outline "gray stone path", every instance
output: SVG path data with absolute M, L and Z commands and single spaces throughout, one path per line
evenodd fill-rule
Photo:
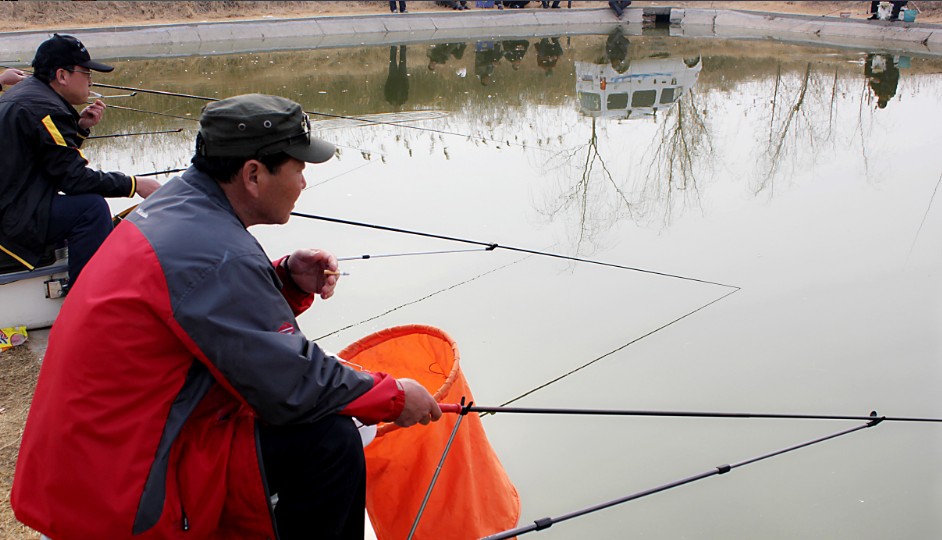
M 641 35 L 643 15 L 657 12 L 670 17 L 670 35 L 743 39 L 777 39 L 790 42 L 865 49 L 883 49 L 915 54 L 942 55 L 942 25 L 915 23 L 872 21 L 826 17 L 724 10 L 657 7 L 629 8 L 620 22 L 609 9 L 509 10 L 484 9 L 459 12 L 326 16 L 296 19 L 271 19 L 65 30 L 60 32 L 76 34 L 100 58 L 181 56 L 234 53 L 253 51 L 299 49 L 474 39 L 484 36 L 491 38 L 528 37 L 568 34 L 606 34 L 613 25 L 622 24 L 629 35 Z M 27 64 L 39 43 L 48 37 L 49 32 L 0 32 L 0 48 L 5 59 L 18 59 Z

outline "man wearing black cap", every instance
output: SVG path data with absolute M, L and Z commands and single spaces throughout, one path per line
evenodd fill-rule
M 204 108 L 191 167 L 141 204 L 106 240 L 62 309 L 50 338 L 20 449 L 11 499 L 18 520 L 52 538 L 311 539 L 362 540 L 364 532 L 365 468 L 361 440 L 351 416 L 369 425 L 383 420 L 405 426 L 437 420 L 442 412 L 430 394 L 416 381 L 350 369 L 302 335 L 295 317 L 311 305 L 316 295 L 329 299 L 337 283 L 337 259 L 324 251 L 301 249 L 273 262 L 246 228 L 254 225 L 285 223 L 304 186 L 304 163 L 321 163 L 334 156 L 334 146 L 311 136 L 309 123 L 299 104 L 280 97 L 252 94 L 211 103 Z
M 85 104 L 89 98 L 93 71 L 110 72 L 113 67 L 93 61 L 82 43 L 72 36 L 56 34 L 40 45 L 32 63 L 34 74 L 0 95 L 0 129 L 4 142 L 4 152 L 0 154 L 0 256 L 9 256 L 32 271 L 48 248 L 64 241 L 68 241 L 70 285 L 74 283 L 82 269 L 112 229 L 110 211 L 103 197 L 146 197 L 160 186 L 154 179 L 132 177 L 119 172 L 103 172 L 90 169 L 80 149 L 91 128 L 100 122 L 105 106 L 99 99 L 79 113 L 71 106 Z

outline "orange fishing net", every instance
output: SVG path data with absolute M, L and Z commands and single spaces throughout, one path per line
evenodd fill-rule
M 461 423 L 414 535 L 414 540 L 475 539 L 512 528 L 517 525 L 520 509 L 519 496 L 487 440 L 480 418 L 476 413 L 470 413 Z M 367 509 L 378 540 L 406 540 L 459 415 L 446 413 L 440 421 L 399 430 L 393 423 L 380 426 L 375 440 L 365 448 L 367 467 Z M 412 378 L 424 385 L 438 402 L 459 403 L 462 397 L 469 402 L 473 400 L 468 384 L 459 368 L 459 356 L 456 344 L 445 332 L 431 326 L 409 325 L 386 329 L 370 335 L 346 347 L 338 356 L 367 370 L 385 372 L 397 378 Z

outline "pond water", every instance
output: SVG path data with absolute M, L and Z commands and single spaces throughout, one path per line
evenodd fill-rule
M 438 326 L 454 337 L 478 405 L 818 414 L 940 417 L 942 271 L 942 158 L 936 132 L 942 113 L 942 59 L 880 51 L 837 50 L 769 42 L 673 38 L 658 32 L 630 36 L 602 27 L 598 34 L 228 55 L 117 61 L 118 70 L 95 81 L 213 97 L 258 92 L 283 95 L 304 104 L 322 137 L 340 146 L 338 159 L 306 170 L 307 185 L 296 211 L 610 263 L 626 269 L 306 219 L 254 230 L 272 258 L 301 246 L 322 247 L 342 257 L 374 256 L 346 262 L 338 293 L 299 318 L 304 332 L 332 351 L 380 328 L 415 323 Z M 938 424 L 886 422 L 875 427 L 531 533 L 532 538 L 738 538 L 921 539 L 942 537 L 942 429 Z M 522 497 L 522 524 L 584 508 L 859 425 L 857 421 L 506 416 L 485 417 L 485 430 Z M 133 173 L 187 166 L 202 101 L 140 94 L 110 102 L 191 120 L 111 109 L 95 134 L 182 129 L 179 133 L 89 141 L 85 150 L 94 165 Z M 468 249 L 476 251 L 383 258 L 377 255 Z

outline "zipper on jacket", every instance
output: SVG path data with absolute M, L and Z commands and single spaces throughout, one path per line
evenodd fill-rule
M 180 507 L 182 518 L 182 530 L 185 532 L 189 531 L 190 525 L 183 505 L 181 501 L 181 507 Z

